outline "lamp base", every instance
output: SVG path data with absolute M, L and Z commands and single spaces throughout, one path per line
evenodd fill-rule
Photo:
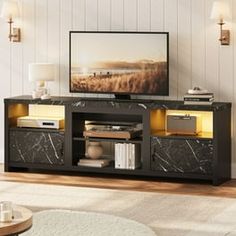
M 41 96 L 41 99 L 44 100 L 51 99 L 51 96 L 49 94 L 45 94 Z
M 47 89 L 44 87 L 38 87 L 37 89 L 32 92 L 32 98 L 35 99 L 40 99 L 42 96 L 47 95 Z
M 49 94 L 43 93 L 40 91 L 35 91 L 35 89 L 32 93 L 32 98 L 35 99 L 43 99 L 41 100 L 51 99 L 51 96 Z
M 36 89 L 32 92 L 32 98 L 35 99 L 39 99 L 41 98 L 43 100 L 50 99 L 51 97 L 49 93 L 49 89 L 45 86 L 45 82 L 43 81 L 38 81 Z
M 40 91 L 38 91 L 34 90 L 32 93 L 32 97 L 33 99 L 37 99 L 42 98 L 40 97 L 44 94 Z

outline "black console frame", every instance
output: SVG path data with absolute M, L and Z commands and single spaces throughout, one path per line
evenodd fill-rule
M 5 104 L 5 171 L 21 171 L 25 172 L 40 171 L 46 171 L 51 173 L 56 172 L 70 172 L 75 174 L 84 173 L 96 173 L 115 174 L 131 176 L 137 176 L 164 177 L 177 179 L 202 180 L 211 181 L 213 185 L 218 185 L 230 179 L 231 177 L 231 103 L 214 103 L 210 106 L 184 105 L 182 101 L 149 101 L 142 100 L 118 101 L 114 99 L 91 99 L 71 97 L 54 97 L 49 100 L 34 100 L 29 96 L 17 96 L 19 97 L 7 98 L 4 100 Z M 158 170 L 154 171 L 151 165 L 152 156 L 151 149 L 151 142 L 154 137 L 150 130 L 150 124 L 151 114 L 149 112 L 156 109 L 166 110 L 205 111 L 211 111 L 213 114 L 213 137 L 209 139 L 213 143 L 212 166 L 212 173 L 185 173 L 167 172 Z M 143 135 L 141 139 L 131 140 L 124 140 L 121 142 L 131 142 L 141 144 L 142 169 L 130 170 L 115 169 L 114 167 L 97 168 L 77 166 L 74 158 L 76 151 L 75 145 L 72 143 L 85 142 L 84 138 L 80 136 L 76 136 L 74 131 L 77 126 L 84 125 L 73 121 L 73 117 L 77 114 L 83 114 L 85 117 L 89 114 L 96 114 L 103 119 L 109 118 L 109 115 L 116 116 L 117 121 L 127 121 L 129 117 L 139 117 L 143 124 Z M 10 139 L 10 135 L 19 130 L 23 132 L 35 132 L 34 128 L 23 128 L 11 127 L 10 122 L 12 118 L 9 114 L 9 109 L 12 104 L 24 104 L 22 105 L 35 104 L 62 105 L 65 106 L 65 131 L 51 131 L 54 132 L 64 132 L 64 149 L 63 153 L 64 161 L 63 165 L 39 163 L 16 162 L 11 155 L 13 149 Z M 167 136 L 165 137 L 160 137 L 175 140 L 184 140 L 193 139 L 197 140 L 199 138 L 192 136 Z M 109 142 L 116 142 L 117 140 L 110 139 Z M 50 132 L 46 129 L 41 129 L 41 131 Z M 96 138 L 90 140 L 97 140 Z

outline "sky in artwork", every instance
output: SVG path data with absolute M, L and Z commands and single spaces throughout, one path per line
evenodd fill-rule
M 167 61 L 167 34 L 144 34 L 130 33 L 132 34 L 118 33 L 72 33 L 71 38 L 71 56 L 72 66 L 89 67 L 93 64 L 99 62 L 116 62 L 120 61 L 131 62 L 135 62 L 143 60 L 151 60 L 156 62 L 161 61 Z

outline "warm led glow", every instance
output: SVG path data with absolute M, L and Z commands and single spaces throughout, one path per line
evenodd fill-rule
M 213 112 L 209 111 L 198 111 L 178 110 L 173 110 L 155 109 L 157 110 L 152 110 L 150 114 L 150 123 L 151 133 L 155 135 L 161 135 L 165 136 L 167 135 L 166 131 L 167 117 L 169 115 L 179 115 L 183 116 L 187 115 L 196 116 L 200 118 L 202 124 L 201 125 L 201 131 L 198 136 L 201 137 L 212 138 L 213 136 Z
M 1 18 L 4 18 L 5 20 L 14 19 L 18 17 L 19 17 L 19 9 L 18 2 L 15 0 L 6 0 L 3 2 L 1 14 Z
M 42 117 L 60 117 L 64 119 L 65 113 L 65 107 L 61 105 L 36 105 L 30 104 L 29 107 L 29 116 Z
M 12 118 L 15 117 L 25 115 L 27 111 L 27 106 L 24 104 L 12 104 L 9 106 L 8 113 L 8 118 Z
M 165 110 L 161 109 L 156 109 L 158 110 L 152 110 L 150 116 L 150 123 L 152 132 L 154 132 L 158 130 L 164 130 L 165 128 Z
M 181 110 L 183 111 L 173 110 L 167 110 L 166 115 L 184 115 L 188 114 L 194 116 L 201 116 L 202 120 L 202 132 L 213 132 L 213 112 L 203 111 L 189 111 Z
M 220 1 L 215 1 L 213 4 L 211 15 L 211 19 L 218 20 L 220 21 L 224 19 L 230 18 L 230 11 L 229 6 L 226 2 Z

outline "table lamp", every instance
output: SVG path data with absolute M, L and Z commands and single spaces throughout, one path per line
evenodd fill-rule
M 50 95 L 47 87 L 45 82 L 52 81 L 54 81 L 55 80 L 56 72 L 55 64 L 47 63 L 32 63 L 30 64 L 29 65 L 29 81 L 34 82 L 36 82 L 36 89 L 32 92 L 32 96 L 33 98 L 50 99 Z

